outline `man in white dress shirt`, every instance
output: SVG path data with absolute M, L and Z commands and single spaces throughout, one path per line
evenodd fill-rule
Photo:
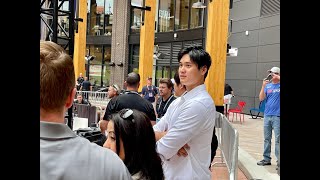
M 201 47 L 195 46 L 182 49 L 178 54 L 179 68 L 179 75 L 181 83 L 186 86 L 186 92 L 180 97 L 171 103 L 165 115 L 162 117 L 160 122 L 153 126 L 156 136 L 157 144 L 156 148 L 163 161 L 163 168 L 166 179 L 188 179 L 211 180 L 211 172 L 208 167 L 210 163 L 211 149 L 211 143 L 215 121 L 215 116 L 216 112 L 213 100 L 206 90 L 204 83 L 210 67 L 211 65 L 211 56 Z

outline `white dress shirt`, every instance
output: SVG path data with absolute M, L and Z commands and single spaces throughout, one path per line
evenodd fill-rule
M 153 126 L 154 130 L 160 132 L 167 131 L 167 134 L 157 141 L 157 150 L 163 161 L 163 170 L 166 179 L 188 179 L 211 180 L 211 173 L 209 169 L 211 152 L 211 143 L 215 121 L 215 116 L 216 112 L 214 103 L 211 97 L 208 93 L 204 84 L 202 84 L 181 96 L 171 103 L 165 115 L 162 117 L 160 122 Z M 186 149 L 188 153 L 187 157 L 179 156 L 177 154 L 178 150 L 186 144 L 190 145 L 190 149 Z

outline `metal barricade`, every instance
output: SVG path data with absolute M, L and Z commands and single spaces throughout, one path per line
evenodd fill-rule
M 221 153 L 221 157 L 222 161 L 213 163 L 212 166 L 223 163 L 227 166 L 229 174 L 229 179 L 232 180 L 236 180 L 238 176 L 238 146 L 239 142 L 238 131 L 232 127 L 232 126 L 226 116 L 218 112 L 217 111 L 215 122 L 217 138 L 218 138 L 218 148 L 220 149 Z
M 101 107 L 105 107 L 110 99 L 109 100 L 107 92 L 102 92 L 86 91 L 77 91 L 76 95 L 77 94 L 82 94 L 84 99 L 89 101 L 91 104 L 92 105 Z

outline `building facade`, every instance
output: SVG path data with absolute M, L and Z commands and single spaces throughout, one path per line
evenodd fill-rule
M 87 22 L 87 54 L 96 57 L 90 62 L 89 75 L 89 79 L 97 86 L 108 86 L 115 83 L 122 85 L 127 73 L 133 71 L 138 72 L 139 62 L 140 27 L 142 22 L 143 10 L 135 7 L 143 7 L 143 0 L 120 1 L 106 0 L 87 0 L 88 7 Z M 153 76 L 154 84 L 158 84 L 158 79 L 165 77 L 172 78 L 178 67 L 177 54 L 182 47 L 193 44 L 204 45 L 205 28 L 204 25 L 205 9 L 197 9 L 191 8 L 192 4 L 199 0 L 156 0 L 155 32 L 155 42 L 154 47 L 155 51 L 154 62 L 154 71 Z
M 236 96 L 233 100 L 234 104 L 239 100 L 243 100 L 247 102 L 245 112 L 248 113 L 248 108 L 259 106 L 259 100 L 258 98 L 261 87 L 262 79 L 267 75 L 266 71 L 274 66 L 280 67 L 280 0 L 233 0 L 232 7 L 229 17 L 230 21 L 229 28 L 228 44 L 239 49 L 237 57 L 227 57 L 226 72 L 226 77 L 225 81 L 232 86 Z M 87 36 L 86 40 L 87 54 L 96 57 L 90 62 L 89 71 L 89 79 L 98 87 L 106 87 L 114 83 L 118 83 L 121 87 L 128 72 L 138 72 L 139 65 L 140 31 L 140 27 L 143 22 L 143 10 L 136 7 L 143 7 L 144 0 L 130 0 L 126 1 L 112 0 L 87 0 L 88 9 L 87 18 Z M 156 0 L 156 10 L 154 32 L 155 30 L 153 68 L 153 84 L 158 85 L 158 79 L 164 77 L 172 78 L 178 68 L 177 53 L 181 48 L 194 44 L 205 46 L 206 30 L 207 9 L 198 9 L 192 8 L 192 4 L 199 0 Z M 142 78 L 142 86 L 146 83 Z M 204 0 L 204 4 L 209 3 Z
M 230 11 L 230 19 L 233 19 L 232 32 L 227 42 L 233 47 L 238 47 L 238 53 L 237 57 L 227 57 L 226 76 L 226 82 L 231 85 L 236 96 L 233 100 L 233 104 L 240 100 L 247 102 L 244 112 L 249 113 L 250 108 L 259 106 L 259 93 L 261 89 L 262 81 L 267 75 L 267 70 L 271 69 L 274 66 L 280 67 L 280 0 L 234 0 L 233 7 Z

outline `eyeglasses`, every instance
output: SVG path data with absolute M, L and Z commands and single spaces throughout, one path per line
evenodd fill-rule
M 123 109 L 119 111 L 119 115 L 122 119 L 132 121 L 134 124 L 135 120 L 133 118 L 133 110 L 126 108 L 128 109 Z

